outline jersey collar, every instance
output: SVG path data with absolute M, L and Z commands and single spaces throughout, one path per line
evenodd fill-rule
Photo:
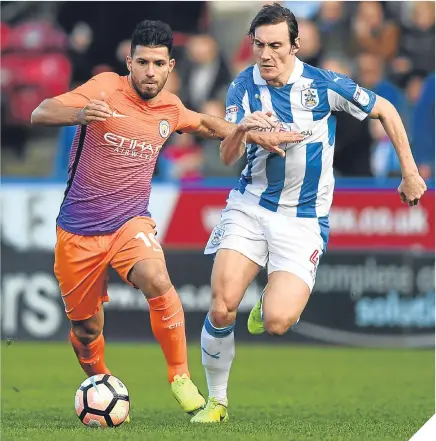
M 302 75 L 304 69 L 304 65 L 302 61 L 297 58 L 295 60 L 295 64 L 294 69 L 288 80 L 287 84 L 291 84 L 296 82 Z M 267 85 L 267 82 L 262 78 L 257 64 L 254 65 L 253 74 L 253 79 L 255 84 L 258 85 Z

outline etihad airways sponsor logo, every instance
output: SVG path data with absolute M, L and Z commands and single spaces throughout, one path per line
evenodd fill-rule
M 110 145 L 114 147 L 114 152 L 118 153 L 125 156 L 134 157 L 141 159 L 144 159 L 149 161 L 155 159 L 163 145 L 153 145 L 144 141 L 132 139 L 111 133 L 105 133 L 104 136 L 105 141 Z

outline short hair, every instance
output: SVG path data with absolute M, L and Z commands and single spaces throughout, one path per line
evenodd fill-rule
M 289 9 L 284 7 L 277 3 L 264 5 L 251 22 L 248 34 L 251 38 L 254 38 L 256 28 L 263 25 L 272 25 L 286 22 L 288 26 L 291 45 L 294 45 L 299 33 L 297 20 L 295 16 Z
M 161 21 L 144 20 L 137 25 L 132 35 L 131 42 L 131 54 L 132 56 L 137 46 L 156 47 L 167 47 L 170 56 L 173 48 L 173 38 L 172 31 L 169 25 Z

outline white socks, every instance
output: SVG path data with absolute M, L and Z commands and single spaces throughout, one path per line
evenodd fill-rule
M 210 321 L 207 314 L 202 330 L 201 337 L 202 363 L 205 369 L 209 392 L 209 397 L 213 397 L 219 402 L 227 406 L 227 387 L 230 370 L 235 353 L 234 332 L 233 334 L 234 324 L 224 328 L 215 328 Z

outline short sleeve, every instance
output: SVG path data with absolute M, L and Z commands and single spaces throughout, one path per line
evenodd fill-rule
M 329 71 L 327 72 L 328 82 L 328 98 L 331 110 L 334 111 L 345 111 L 360 120 L 365 119 L 372 110 L 376 100 L 376 94 L 368 89 L 361 87 L 350 78 L 344 75 Z
M 104 93 L 106 98 L 114 92 L 120 86 L 120 76 L 111 72 L 107 72 L 98 75 L 90 79 L 89 81 L 73 90 L 64 94 L 54 97 L 56 99 L 62 102 L 66 107 L 83 107 L 92 99 L 102 99 L 102 93 Z
M 192 111 L 188 109 L 183 105 L 181 101 L 177 103 L 179 110 L 179 117 L 176 129 L 176 131 L 183 132 L 191 132 L 196 130 L 200 126 L 201 122 L 200 114 L 196 112 Z
M 226 121 L 237 124 L 247 115 L 251 113 L 249 106 L 248 93 L 243 84 L 244 83 L 238 83 L 236 79 L 230 85 L 227 93 L 226 102 L 226 112 L 225 117 Z

